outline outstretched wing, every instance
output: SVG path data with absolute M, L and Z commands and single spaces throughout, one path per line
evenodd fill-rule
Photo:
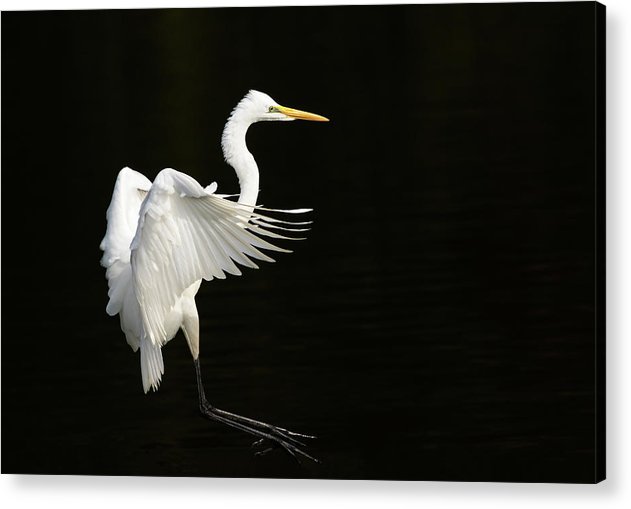
M 137 229 L 139 214 L 142 202 L 151 188 L 151 182 L 141 174 L 127 167 L 119 172 L 114 188 L 112 198 L 106 214 L 107 222 L 106 233 L 99 247 L 104 251 L 100 263 L 107 269 L 106 273 L 109 289 L 108 293 L 109 301 L 106 310 L 109 315 L 113 316 L 120 312 L 121 327 L 126 336 L 128 342 L 133 349 L 138 349 L 142 325 L 136 299 L 134 294 L 130 260 L 131 251 L 130 246 Z
M 258 268 L 252 260 L 275 261 L 259 249 L 290 253 L 266 241 L 261 236 L 285 239 L 291 238 L 269 230 L 304 224 L 282 221 L 261 214 L 259 209 L 237 203 L 215 194 L 212 186 L 204 188 L 192 177 L 172 169 L 165 169 L 159 173 L 140 209 L 138 228 L 131 244 L 131 264 L 135 291 L 141 312 L 144 334 L 155 345 L 163 345 L 168 339 L 164 324 L 167 316 L 185 289 L 201 279 L 226 278 L 226 273 L 240 275 L 240 270 L 236 263 L 247 267 Z M 278 211 L 264 209 L 268 212 L 280 212 L 301 213 L 309 210 Z M 305 231 L 290 227 L 289 231 Z

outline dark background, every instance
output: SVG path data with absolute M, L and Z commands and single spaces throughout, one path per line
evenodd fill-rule
M 601 326 L 596 319 L 596 192 L 596 4 L 588 3 L 43 12 L 2 13 L 2 472 L 10 473 L 590 482 L 603 478 L 604 453 L 596 455 L 595 337 Z M 106 316 L 107 288 L 98 247 L 105 230 L 105 214 L 117 172 L 126 164 L 153 179 L 160 169 L 173 166 L 206 184 L 217 180 L 220 192 L 239 192 L 235 175 L 222 159 L 219 136 L 230 110 L 251 87 L 268 93 L 280 103 L 326 115 L 331 123 L 274 123 L 251 127 L 247 141 L 261 168 L 261 202 L 272 207 L 313 207 L 314 226 L 306 241 L 290 246 L 296 251 L 243 276 L 203 284 L 197 299 L 201 322 L 202 363 L 209 398 L 216 406 L 318 436 L 310 450 L 323 463 L 299 465 L 281 451 L 255 458 L 249 436 L 204 420 L 198 413 L 193 363 L 181 334 L 164 348 L 165 374 L 159 392 L 143 395 L 138 356 L 128 348 L 116 318 Z

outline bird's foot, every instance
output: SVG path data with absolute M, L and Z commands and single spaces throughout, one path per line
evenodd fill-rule
M 200 410 L 203 415 L 208 418 L 227 425 L 258 437 L 258 440 L 253 443 L 252 447 L 260 447 L 268 443 L 268 447 L 255 453 L 257 455 L 265 455 L 276 447 L 282 447 L 300 463 L 300 457 L 307 458 L 319 464 L 319 461 L 305 451 L 307 445 L 297 438 L 316 438 L 315 436 L 298 433 L 263 422 L 242 416 L 216 408 L 211 405 L 206 401 L 200 402 Z

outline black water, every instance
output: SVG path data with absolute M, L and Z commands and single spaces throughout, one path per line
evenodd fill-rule
M 456 6 L 2 13 L 2 472 L 76 474 L 592 482 L 595 476 L 595 280 L 594 3 Z M 201 317 L 202 363 L 209 398 L 219 407 L 319 436 L 310 449 L 323 463 L 300 466 L 280 451 L 255 458 L 248 435 L 203 420 L 198 414 L 194 370 L 185 342 L 180 335 L 164 349 L 166 373 L 158 393 L 142 393 L 138 356 L 127 346 L 116 319 L 106 316 L 107 287 L 97 248 L 104 232 L 104 215 L 118 170 L 126 164 L 152 178 L 168 165 L 190 174 L 205 184 L 217 180 L 221 192 L 237 192 L 236 178 L 222 160 L 219 143 L 225 117 L 249 87 L 263 90 L 284 104 L 330 116 L 330 124 L 294 123 L 256 125 L 247 138 L 261 170 L 261 202 L 272 207 L 314 207 L 308 240 L 292 246 L 295 252 L 242 277 L 203 284 L 197 299 Z

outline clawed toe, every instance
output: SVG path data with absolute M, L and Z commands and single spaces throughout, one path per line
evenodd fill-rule
M 262 438 L 252 443 L 251 447 L 254 448 L 261 446 L 265 441 L 267 439 Z
M 257 451 L 255 455 L 260 456 L 266 454 L 276 448 L 281 447 L 296 459 L 300 463 L 299 457 L 307 458 L 319 464 L 319 461 L 305 451 L 306 445 L 295 437 L 308 438 L 316 438 L 314 436 L 297 433 L 262 422 L 218 409 L 212 406 L 205 401 L 200 402 L 200 410 L 203 415 L 208 418 L 225 424 L 258 437 L 258 439 L 252 445 L 252 447 L 261 447 L 267 442 L 271 445 L 262 451 Z
M 263 456 L 270 452 L 274 449 L 273 447 L 269 447 L 265 449 L 264 450 L 255 452 L 255 456 Z
M 262 447 L 266 445 L 264 449 L 259 450 L 255 452 L 255 456 L 263 456 L 270 452 L 279 447 L 279 445 L 274 441 L 270 441 L 267 439 L 263 438 L 256 441 L 252 444 L 252 448 L 257 448 Z

